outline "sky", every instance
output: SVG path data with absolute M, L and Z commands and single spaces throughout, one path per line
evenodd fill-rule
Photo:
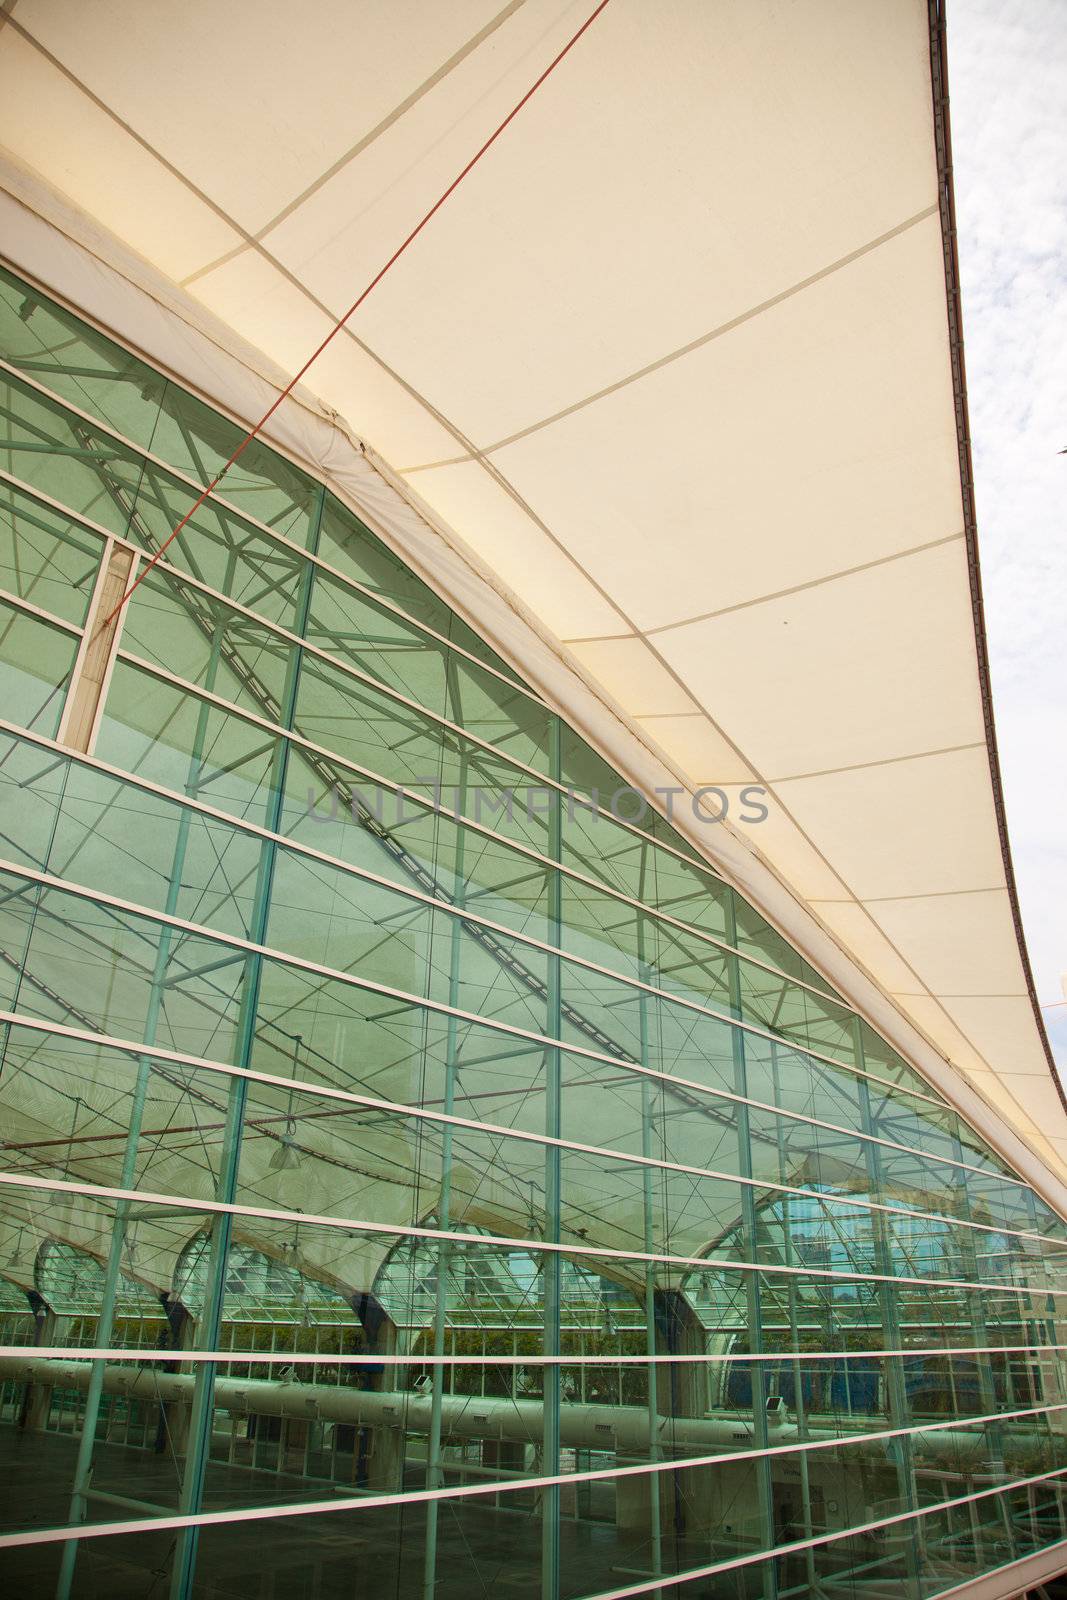
M 994 700 L 1009 829 L 1026 935 L 1038 994 L 1061 1072 L 1067 1080 L 1067 1007 L 1061 981 L 1067 970 L 1067 454 L 1067 356 L 1067 0 L 949 0 L 948 13 L 950 99 L 965 342 L 981 561 Z

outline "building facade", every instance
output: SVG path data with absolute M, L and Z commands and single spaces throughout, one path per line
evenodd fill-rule
M 727 881 L 330 490 L 265 445 L 253 444 L 145 575 L 147 564 L 241 437 L 235 424 L 24 280 L 0 280 L 2 995 L 0 1295 L 6 1592 L 22 1595 L 453 1596 L 502 1590 L 579 1600 L 600 1596 L 938 1595 L 1054 1546 L 1067 1537 L 1066 1223 Z

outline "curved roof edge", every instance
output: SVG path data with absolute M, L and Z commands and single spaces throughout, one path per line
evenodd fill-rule
M 458 535 L 316 397 L 300 386 L 263 432 L 264 441 L 328 486 L 538 689 L 626 780 L 651 797 L 658 787 L 692 788 L 622 709 Z M 236 421 L 260 416 L 288 381 L 288 374 L 26 167 L 0 155 L 0 230 L 6 262 L 17 272 Z M 732 883 L 959 1112 L 1053 1209 L 1067 1220 L 1067 1182 L 895 1004 L 861 963 L 781 878 L 773 866 L 727 822 L 717 827 L 717 849 L 709 848 L 707 830 L 686 821 L 683 806 L 672 822 L 711 865 Z
M 1067 1091 L 1056 1067 L 1036 991 L 1023 925 L 1008 829 L 994 713 L 981 573 L 962 321 L 962 307 L 952 153 L 945 0 L 929 0 L 931 75 L 939 206 L 944 253 L 947 310 L 965 536 L 983 720 L 995 814 L 1011 914 L 1029 999 L 1052 1081 L 1067 1113 Z

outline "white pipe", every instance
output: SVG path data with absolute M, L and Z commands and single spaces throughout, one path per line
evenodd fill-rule
M 232 1413 L 398 1429 L 427 1436 L 431 1430 L 431 1397 L 399 1391 L 376 1392 L 347 1387 L 219 1377 L 215 1384 L 215 1408 Z M 492 1439 L 537 1445 L 542 1437 L 543 1414 L 540 1400 L 451 1394 L 442 1396 L 442 1433 L 452 1439 Z M 561 1407 L 561 1443 L 570 1448 L 603 1450 L 623 1455 L 642 1455 L 649 1447 L 650 1417 L 647 1407 L 568 1404 Z M 666 1450 L 681 1447 L 702 1455 L 730 1445 L 751 1451 L 755 1443 L 752 1425 L 742 1419 L 685 1417 L 659 1418 L 657 1444 Z M 123 1363 L 105 1368 L 104 1391 L 146 1401 L 190 1403 L 194 1376 Z M 61 1387 L 87 1388 L 92 1364 L 29 1356 L 0 1358 L 0 1378 Z M 987 1448 L 983 1429 L 939 1429 L 909 1435 L 918 1456 L 981 1456 Z M 1005 1454 L 1024 1455 L 1047 1443 L 1047 1436 L 1004 1429 Z M 886 1456 L 894 1441 L 874 1435 L 846 1448 Z M 769 1443 L 776 1445 L 800 1442 L 795 1424 L 771 1425 Z
M 347 1387 L 219 1377 L 215 1384 L 215 1408 L 233 1413 L 340 1422 L 360 1426 L 395 1428 L 418 1434 L 430 1434 L 432 1399 L 412 1392 L 376 1392 Z M 544 1421 L 540 1400 L 454 1395 L 442 1396 L 442 1430 L 452 1438 L 496 1439 L 539 1444 Z M 648 1450 L 649 1416 L 647 1408 L 567 1404 L 563 1408 L 563 1441 L 568 1447 L 607 1450 L 628 1454 Z M 191 1398 L 193 1375 L 124 1365 L 106 1368 L 104 1384 L 106 1392 L 150 1401 L 186 1403 Z M 741 1419 L 661 1418 L 658 1440 L 666 1447 L 681 1444 L 701 1450 L 722 1445 L 752 1446 L 753 1428 Z M 0 1377 L 61 1387 L 86 1387 L 90 1367 L 86 1363 L 29 1357 L 0 1358 Z M 794 1426 L 774 1429 L 775 1442 L 788 1442 L 798 1437 Z

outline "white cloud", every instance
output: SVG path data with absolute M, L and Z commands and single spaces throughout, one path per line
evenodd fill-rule
M 949 71 L 966 354 L 988 637 L 1011 842 L 1038 996 L 1046 1004 L 1064 999 L 1059 978 L 1067 969 L 1067 501 L 1067 405 L 1067 8 L 1061 0 L 955 0 L 949 15 Z M 1047 1013 L 1060 1064 L 1067 1064 L 1067 1009 Z

